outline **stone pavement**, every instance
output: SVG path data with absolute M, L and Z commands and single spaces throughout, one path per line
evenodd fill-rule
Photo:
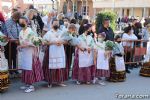
M 76 85 L 73 81 L 69 81 L 65 84 L 69 85 L 66 87 L 60 87 L 56 86 L 51 88 L 47 88 L 46 85 L 48 85 L 44 82 L 40 82 L 42 83 L 35 84 L 36 88 L 36 91 L 31 93 L 25 93 L 21 90 L 19 90 L 19 87 L 23 85 L 22 84 L 19 79 L 13 80 L 11 85 L 8 91 L 5 92 L 0 94 L 0 100 L 125 100 L 116 98 L 116 94 L 127 94 L 138 95 L 136 94 L 143 95 L 150 95 L 150 78 L 144 77 L 139 76 L 139 69 L 133 69 L 131 72 L 131 74 L 127 74 L 127 78 L 126 82 L 116 83 L 107 82 L 107 84 L 106 86 L 94 85 Z M 150 97 L 149 99 L 145 99 L 146 100 L 150 100 Z M 139 100 L 137 99 L 131 99 L 134 100 Z M 128 100 L 132 100 L 130 99 L 125 99 Z M 140 99 L 143 100 L 145 100 L 144 99 Z

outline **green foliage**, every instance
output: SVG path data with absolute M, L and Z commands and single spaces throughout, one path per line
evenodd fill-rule
M 99 28 L 102 24 L 104 19 L 108 18 L 109 20 L 110 18 L 110 26 L 114 31 L 116 27 L 116 20 L 117 16 L 115 12 L 111 11 L 102 11 L 104 12 L 100 12 L 97 14 L 96 23 L 96 30 L 98 34 L 98 30 Z
M 105 49 L 108 50 L 113 50 L 114 45 L 115 46 L 114 42 L 107 40 L 105 44 Z

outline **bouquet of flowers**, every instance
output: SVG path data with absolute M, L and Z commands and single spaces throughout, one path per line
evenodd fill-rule
M 79 42 L 77 36 L 74 34 L 72 34 L 68 32 L 64 33 L 62 36 L 63 40 L 67 41 L 68 43 L 74 46 L 79 44 Z
M 0 44 L 1 46 L 5 46 L 8 42 L 6 37 L 3 33 L 2 35 L 2 32 L 0 32 Z
M 114 46 L 115 46 L 114 42 L 108 40 L 107 42 L 106 40 L 105 46 L 105 50 L 113 50 Z
M 43 40 L 42 39 L 41 37 L 36 37 L 36 36 L 32 38 L 32 43 L 36 46 L 40 46 L 41 45 Z
M 40 37 L 36 36 L 33 34 L 29 34 L 28 37 L 28 39 L 30 39 L 32 43 L 36 46 L 40 46 L 43 42 L 43 39 Z

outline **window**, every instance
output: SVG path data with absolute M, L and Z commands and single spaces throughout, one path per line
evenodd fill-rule
M 89 12 L 89 6 L 83 6 L 82 9 L 82 15 L 86 15 L 87 14 L 88 16 Z M 87 13 L 86 11 L 87 8 Z

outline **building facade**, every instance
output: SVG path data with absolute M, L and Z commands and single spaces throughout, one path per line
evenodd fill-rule
M 143 17 L 150 16 L 150 0 L 93 0 L 93 8 L 95 13 L 98 13 L 99 11 L 108 10 L 112 9 L 113 10 L 117 13 L 119 17 L 128 16 L 136 16 Z
M 38 10 L 49 10 L 53 9 L 53 8 L 58 10 L 58 12 L 62 12 L 67 13 L 68 11 L 72 11 L 72 13 L 78 12 L 80 14 L 85 16 L 89 16 L 91 17 L 95 16 L 98 12 L 106 10 L 111 10 L 115 11 L 118 15 L 119 17 L 128 16 L 137 16 L 141 17 L 146 16 L 150 16 L 150 0 L 0 0 L 0 11 L 4 10 L 5 12 L 9 10 L 14 7 L 18 6 L 22 9 L 20 10 L 25 10 L 30 4 L 34 4 Z
M 76 8 L 72 10 L 74 11 L 72 12 L 76 11 L 81 14 L 84 15 L 92 17 L 96 15 L 98 12 L 107 10 L 111 10 L 115 11 L 118 15 L 118 17 L 131 16 L 145 17 L 150 16 L 150 0 L 71 0 L 73 5 L 73 8 Z M 69 0 L 65 0 L 67 1 Z

